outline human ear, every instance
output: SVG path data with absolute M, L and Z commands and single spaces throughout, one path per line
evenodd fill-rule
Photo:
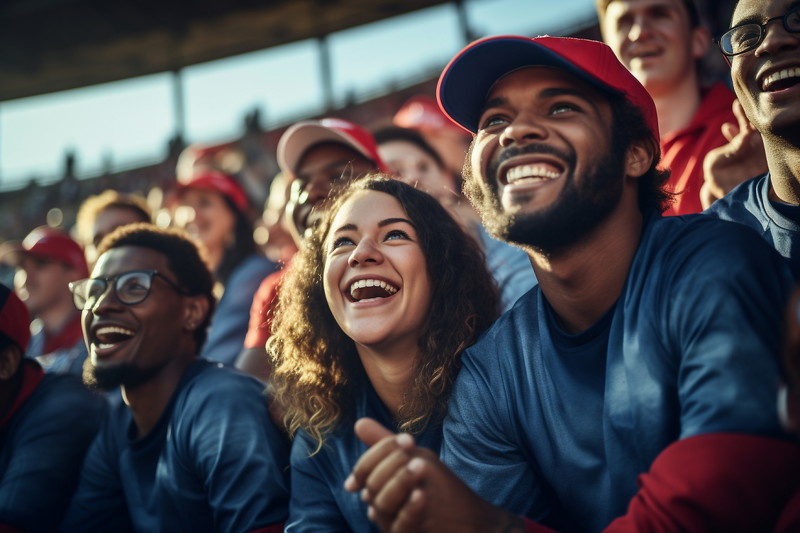
M 204 321 L 209 311 L 209 301 L 204 295 L 199 295 L 195 296 L 189 296 L 185 297 L 183 323 L 185 330 L 193 331 Z
M 709 29 L 702 25 L 692 29 L 690 37 L 691 50 L 693 59 L 697 60 L 703 58 L 705 55 L 711 42 L 711 35 Z
M 654 155 L 654 151 L 649 145 L 650 143 L 644 142 L 635 142 L 630 145 L 625 156 L 625 174 L 627 177 L 638 178 L 645 174 L 649 170 L 652 165 Z
M 9 379 L 16 374 L 18 368 L 22 357 L 22 352 L 16 345 L 11 344 L 0 350 L 0 381 L 4 381 Z

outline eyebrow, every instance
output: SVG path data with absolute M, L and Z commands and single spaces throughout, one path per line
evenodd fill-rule
M 756 23 L 760 25 L 767 17 L 762 13 L 754 13 L 747 15 L 734 24 L 732 24 L 729 30 L 743 25 Z M 794 9 L 800 8 L 800 0 L 795 1 L 790 3 L 785 9 L 785 14 Z
M 578 97 L 589 102 L 589 100 L 585 92 L 577 89 L 562 87 L 554 87 L 541 90 L 536 96 L 538 98 L 547 99 L 565 95 Z M 508 99 L 503 97 L 495 97 L 485 103 L 481 111 L 481 115 L 488 109 L 495 107 L 500 107 L 508 105 Z
M 405 223 L 413 227 L 415 227 L 413 223 L 409 220 L 405 218 L 398 217 L 392 218 L 384 219 L 378 222 L 377 226 L 381 228 L 396 223 Z M 337 233 L 343 231 L 352 231 L 358 229 L 357 225 L 349 223 L 344 225 L 340 227 L 333 232 Z

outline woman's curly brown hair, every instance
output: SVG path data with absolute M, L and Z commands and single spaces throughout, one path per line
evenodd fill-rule
M 354 393 L 367 379 L 353 342 L 338 326 L 328 306 L 323 290 L 324 246 L 333 217 L 352 195 L 360 191 L 377 191 L 391 195 L 399 202 L 417 230 L 418 241 L 425 257 L 433 294 L 419 339 L 421 357 L 416 361 L 413 381 L 406 393 L 399 410 L 398 423 L 400 430 L 419 435 L 429 424 L 441 421 L 446 411 L 447 400 L 460 365 L 460 354 L 497 318 L 499 307 L 498 291 L 486 268 L 483 253 L 433 197 L 399 181 L 375 173 L 349 184 L 328 208 L 320 224 L 301 247 L 280 287 L 272 334 L 267 347 L 274 368 L 271 379 L 276 399 L 285 411 L 284 422 L 291 436 L 301 427 L 321 446 L 327 434 L 354 416 L 352 400 Z

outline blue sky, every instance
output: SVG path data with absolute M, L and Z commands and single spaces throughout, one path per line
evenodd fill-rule
M 34 179 L 43 184 L 59 179 L 66 151 L 75 150 L 79 178 L 97 175 L 106 164 L 115 170 L 157 162 L 164 158 L 167 140 L 176 132 L 171 73 L 164 73 L 129 80 L 0 103 L 0 190 L 16 189 Z M 228 141 L 241 134 L 244 114 L 259 107 L 267 129 L 321 112 L 323 105 L 317 44 L 313 41 L 304 41 L 186 68 L 183 73 L 186 141 L 210 143 Z M 454 5 L 447 4 L 340 32 L 329 37 L 335 104 L 343 101 L 351 93 L 360 101 L 380 92 L 389 84 L 407 85 L 440 68 L 464 45 Z M 470 0 L 466 2 L 469 25 L 481 36 L 497 34 L 553 34 L 594 17 L 594 0 Z

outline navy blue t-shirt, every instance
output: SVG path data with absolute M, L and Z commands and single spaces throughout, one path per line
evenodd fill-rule
M 800 207 L 769 200 L 770 174 L 765 174 L 742 183 L 728 194 L 715 202 L 704 213 L 721 219 L 740 223 L 754 229 L 788 261 L 796 280 L 800 280 Z
M 56 530 L 67 508 L 68 503 L 78 483 L 80 467 L 87 450 L 107 415 L 108 406 L 105 398 L 87 390 L 78 378 L 72 375 L 48 374 L 42 377 L 38 385 L 6 423 L 0 427 L 0 524 L 7 524 L 27 532 L 50 532 Z M 38 363 L 29 359 L 22 359 L 27 380 L 41 372 Z
M 624 512 L 637 490 L 637 476 L 647 471 L 656 456 L 674 440 L 718 431 L 780 436 L 775 406 L 782 311 L 793 282 L 786 264 L 761 238 L 744 226 L 697 215 L 678 217 L 648 217 L 620 299 L 596 325 L 575 336 L 560 330 L 552 310 L 538 286 L 532 289 L 492 326 L 474 346 L 465 351 L 444 427 L 442 459 L 484 499 L 548 526 L 567 531 L 599 531 Z
M 326 437 L 322 448 L 315 455 L 310 455 L 317 448 L 317 442 L 301 430 L 297 432 L 292 448 L 291 461 L 291 476 L 292 490 L 289 520 L 285 529 L 286 533 L 351 532 L 378 532 L 377 527 L 367 519 L 367 507 L 357 494 L 344 490 L 343 485 L 358 460 L 368 447 L 355 436 L 353 425 L 356 419 L 370 417 L 396 432 L 397 427 L 390 414 L 367 379 L 364 379 L 354 396 L 355 415 L 339 425 L 337 429 Z M 423 434 L 416 436 L 417 443 L 438 453 L 441 441 L 441 424 L 436 424 L 427 428 Z
M 261 382 L 218 364 L 199 359 L 188 368 L 156 426 L 144 438 L 138 439 L 130 410 L 124 403 L 115 410 L 87 454 L 79 487 L 61 529 L 65 531 L 121 532 L 188 531 L 247 532 L 286 521 L 288 509 L 288 474 L 289 442 L 269 418 L 267 401 Z

